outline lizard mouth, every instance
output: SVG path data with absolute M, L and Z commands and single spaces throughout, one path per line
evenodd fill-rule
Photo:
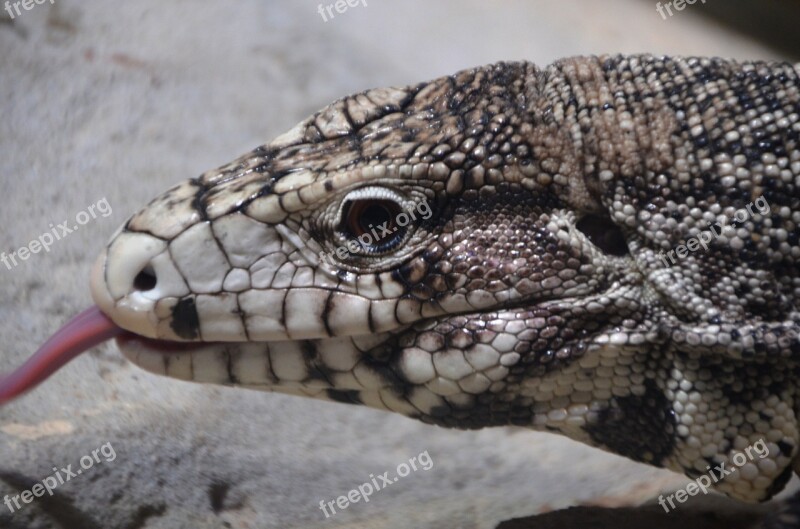
M 209 342 L 175 342 L 146 338 L 127 331 L 117 325 L 97 307 L 93 306 L 74 317 L 58 330 L 21 366 L 9 374 L 0 374 L 0 405 L 5 404 L 33 388 L 48 378 L 66 364 L 84 352 L 114 337 L 123 351 L 129 348 L 129 344 L 137 342 L 151 351 L 159 351 L 165 353 L 191 353 L 209 345 Z
M 118 347 L 124 352 L 133 347 L 141 347 L 166 354 L 185 353 L 192 353 L 210 345 L 221 343 L 222 342 L 192 342 L 160 340 L 142 336 L 129 331 L 123 331 L 115 337 Z

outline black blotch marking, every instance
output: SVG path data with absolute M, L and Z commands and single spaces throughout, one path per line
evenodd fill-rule
M 301 347 L 304 360 L 309 369 L 308 380 L 320 380 L 333 387 L 332 377 L 336 373 L 326 366 L 320 359 L 316 344 L 312 341 L 307 340 L 302 342 Z
M 779 448 L 782 454 L 787 457 L 791 457 L 794 449 L 794 446 L 782 440 L 780 440 L 776 443 Z
M 325 391 L 332 402 L 333 401 L 347 404 L 362 405 L 363 403 L 360 397 L 359 391 L 355 390 L 340 390 L 329 389 Z
M 772 498 L 776 494 L 782 491 L 793 474 L 793 470 L 791 466 L 787 466 L 781 473 L 770 485 L 766 490 L 766 497 L 762 499 L 765 500 Z
M 752 402 L 768 398 L 772 395 L 780 395 L 785 392 L 787 381 L 781 379 L 778 372 L 772 366 L 752 363 L 744 367 L 737 367 L 734 372 L 736 381 L 744 381 L 744 385 L 736 382 L 721 385 L 720 390 L 731 406 L 735 406 L 750 410 Z M 731 334 L 735 341 L 739 341 L 740 333 L 735 330 Z M 762 386 L 756 382 L 765 378 L 771 381 Z M 756 341 L 756 347 L 762 346 L 764 342 Z M 710 363 L 714 369 L 719 370 L 715 363 Z
M 652 379 L 647 379 L 644 384 L 646 392 L 641 396 L 632 395 L 611 400 L 611 406 L 598 414 L 598 420 L 594 423 L 586 425 L 584 429 L 595 442 L 619 454 L 634 460 L 657 466 L 662 466 L 664 459 L 674 452 L 675 444 L 676 419 L 670 402 Z
M 713 456 L 708 456 L 702 458 L 707 464 L 707 472 L 712 473 L 713 476 L 713 472 L 720 463 L 716 461 L 715 460 Z
M 191 179 L 190 182 L 198 188 L 192 200 L 191 205 L 194 210 L 197 211 L 202 221 L 207 221 L 208 219 L 206 208 L 203 199 L 208 189 L 201 183 L 199 179 Z
M 199 335 L 199 318 L 197 312 L 194 297 L 183 299 L 174 306 L 172 310 L 172 319 L 170 326 L 175 333 L 180 337 L 186 339 L 196 339 Z
M 394 282 L 403 286 L 405 290 L 404 294 L 408 292 L 412 285 L 409 284 L 406 280 L 406 275 L 402 273 L 400 268 L 396 268 L 391 270 L 391 278 Z

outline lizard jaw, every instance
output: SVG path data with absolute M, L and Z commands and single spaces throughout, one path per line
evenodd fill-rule
M 78 314 L 57 331 L 21 366 L 9 374 L 0 374 L 0 405 L 6 404 L 37 386 L 73 359 L 97 345 L 113 338 L 125 357 L 142 369 L 157 374 L 188 381 L 237 386 L 317 397 L 326 390 L 337 391 L 380 389 L 384 386 L 365 369 L 357 366 L 363 352 L 386 339 L 386 334 L 348 338 L 313 340 L 265 342 L 195 342 L 160 340 L 138 335 L 117 325 L 96 305 Z
M 396 384 L 399 376 L 422 376 L 426 368 L 413 361 L 394 366 L 372 355 L 391 339 L 387 332 L 376 335 L 293 341 L 255 342 L 206 342 L 173 344 L 128 334 L 118 337 L 117 343 L 124 356 L 136 366 L 154 374 L 190 382 L 220 385 L 306 397 L 329 401 L 361 405 L 418 418 L 444 404 L 441 398 L 424 388 L 410 388 L 404 398 L 398 395 Z

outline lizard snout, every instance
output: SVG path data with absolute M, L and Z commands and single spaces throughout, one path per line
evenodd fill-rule
M 170 258 L 167 242 L 148 234 L 126 232 L 116 236 L 95 262 L 91 277 L 91 290 L 94 301 L 114 322 L 127 330 L 146 337 L 176 340 L 184 338 L 167 325 L 159 325 L 158 313 L 171 312 L 180 297 L 190 293 L 188 287 Z

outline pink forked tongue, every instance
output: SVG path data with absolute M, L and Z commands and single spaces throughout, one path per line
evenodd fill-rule
M 125 332 L 96 307 L 92 307 L 77 315 L 54 334 L 20 367 L 12 373 L 5 375 L 0 374 L 0 405 L 4 404 L 39 384 L 71 360 L 83 352 L 123 332 Z

